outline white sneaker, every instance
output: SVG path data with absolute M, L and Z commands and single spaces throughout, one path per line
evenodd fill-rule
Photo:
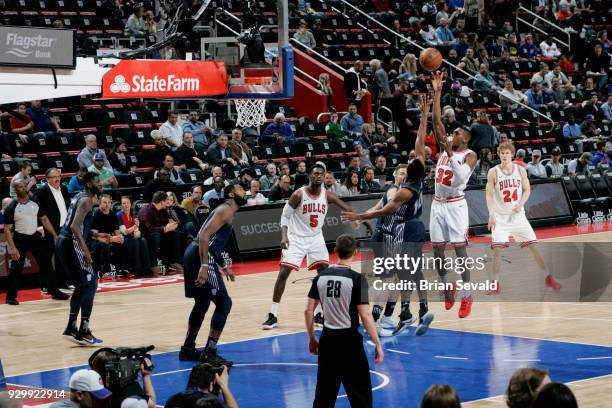
M 378 336 L 381 337 L 390 337 L 393 335 L 393 331 L 382 327 L 381 325 L 377 324 L 376 327 Z
M 396 328 L 399 322 L 399 319 L 392 316 L 386 316 L 382 315 L 379 319 L 378 322 L 381 326 L 388 329 L 392 329 Z

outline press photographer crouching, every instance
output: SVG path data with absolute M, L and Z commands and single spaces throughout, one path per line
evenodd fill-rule
M 229 388 L 229 374 L 227 366 L 219 367 L 214 367 L 207 363 L 200 363 L 192 368 L 186 389 L 185 390 L 170 397 L 165 404 L 165 408 L 214 408 L 219 407 L 238 408 L 238 405 Z
M 111 402 L 111 408 L 156 408 L 156 394 L 151 379 L 151 374 L 154 367 L 148 351 L 154 350 L 154 346 L 138 348 L 102 348 L 93 353 L 89 359 L 89 366 L 99 374 L 103 381 L 105 387 L 112 391 Z M 142 387 L 139 381 L 139 373 L 142 377 Z

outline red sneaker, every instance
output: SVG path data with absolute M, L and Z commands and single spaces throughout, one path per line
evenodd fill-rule
M 459 318 L 465 318 L 469 316 L 471 312 L 472 302 L 473 304 L 473 299 L 471 295 L 470 296 L 462 298 L 460 308 L 458 314 Z
M 546 276 L 545 281 L 546 286 L 551 288 L 555 291 L 557 292 L 560 291 L 561 287 L 561 284 L 555 280 L 553 276 L 549 274 L 549 275 Z
M 455 299 L 456 287 L 453 281 L 452 285 L 452 289 L 450 290 L 446 290 L 444 291 L 445 299 L 445 306 L 446 310 L 450 310 L 454 305 L 455 303 Z
M 496 283 L 496 289 L 490 289 L 486 291 L 486 294 L 489 295 L 498 295 L 500 292 L 500 284 L 498 280 L 493 281 Z

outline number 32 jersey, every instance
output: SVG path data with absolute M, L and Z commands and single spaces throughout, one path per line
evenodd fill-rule
M 327 200 L 326 191 L 323 187 L 318 197 L 313 197 L 308 194 L 305 186 L 301 188 L 302 192 L 302 199 L 291 218 L 288 228 L 288 233 L 303 237 L 312 237 L 322 233 L 322 229 L 329 205 Z
M 440 156 L 437 163 L 435 173 L 435 196 L 440 199 L 447 199 L 460 197 L 464 196 L 464 191 L 467 185 L 467 181 L 460 185 L 452 186 L 454 175 L 450 160 L 456 161 L 462 165 L 465 161 L 465 156 L 473 152 L 467 148 L 466 150 L 453 152 L 452 158 L 449 158 L 448 154 L 444 151 Z

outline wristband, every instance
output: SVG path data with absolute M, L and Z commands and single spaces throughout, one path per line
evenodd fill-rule
M 210 265 L 207 263 L 202 263 L 201 266 L 202 267 L 206 266 L 207 267 Z

